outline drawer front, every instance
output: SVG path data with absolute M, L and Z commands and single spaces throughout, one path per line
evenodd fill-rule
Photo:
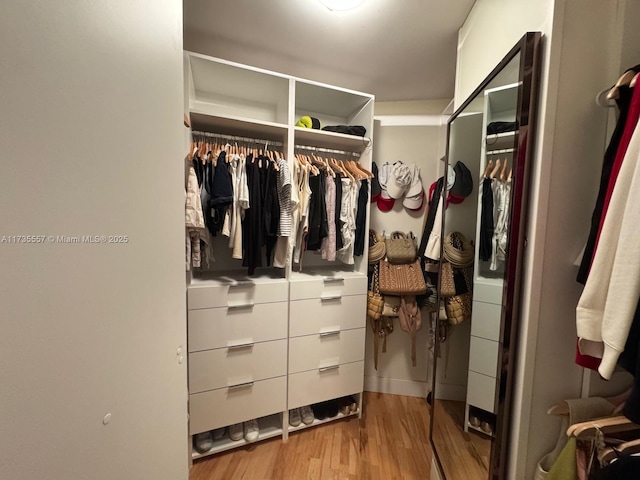
M 492 377 L 496 377 L 497 369 L 499 342 L 484 339 L 479 337 L 471 336 L 470 343 L 469 365 L 469 369 L 475 372 Z
M 249 386 L 234 388 L 224 388 L 190 395 L 189 415 L 190 419 L 190 434 L 193 435 L 198 433 L 265 416 L 286 410 L 286 376 L 256 382 Z
M 363 391 L 364 367 L 364 361 L 340 365 L 335 368 L 324 371 L 318 369 L 289 375 L 289 382 L 288 405 L 290 409 L 312 404 L 343 396 L 357 393 Z
M 473 294 L 474 300 L 500 305 L 502 303 L 503 293 L 503 282 L 495 280 L 488 282 L 479 279 L 474 282 Z
M 285 281 L 275 281 L 271 283 L 254 283 L 249 280 L 244 280 L 233 284 L 229 283 L 223 283 L 212 285 L 206 285 L 189 286 L 187 293 L 187 297 L 188 301 L 187 305 L 189 310 L 198 309 L 247 305 L 268 303 L 275 302 L 288 302 L 288 283 Z
M 240 344 L 253 343 L 282 339 L 287 337 L 287 331 L 288 303 L 281 303 L 257 304 L 251 307 L 243 308 L 229 308 L 225 307 L 210 309 L 188 311 L 188 332 L 189 352 L 199 351 L 226 347 Z
M 290 300 L 296 300 L 326 298 L 340 296 L 361 295 L 366 294 L 367 288 L 367 278 L 365 275 L 357 276 L 349 276 L 341 277 L 339 273 L 334 276 L 321 277 L 305 280 L 292 279 L 290 283 Z
M 467 391 L 467 403 L 480 408 L 486 411 L 494 413 L 494 405 L 496 381 L 495 378 L 489 377 L 475 372 L 469 371 Z
M 189 393 L 196 393 L 236 385 L 243 383 L 262 380 L 285 375 L 287 374 L 287 339 L 280 340 L 239 347 L 223 348 L 198 352 L 189 354 Z
M 472 308 L 471 334 L 475 336 L 485 338 L 490 340 L 499 341 L 501 318 L 501 305 L 492 304 L 478 301 L 474 301 Z
M 294 301 L 290 302 L 290 321 L 289 332 L 291 337 L 319 334 L 319 333 L 366 327 L 366 295 L 355 295 L 353 296 L 344 296 L 332 299 L 314 299 Z
M 294 373 L 318 369 L 324 367 L 364 360 L 365 342 L 365 328 L 332 332 L 307 336 L 292 338 L 289 343 L 289 373 Z

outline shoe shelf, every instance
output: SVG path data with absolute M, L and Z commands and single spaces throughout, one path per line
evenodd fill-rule
M 228 436 L 228 430 L 224 437 L 213 441 L 213 445 L 211 449 L 203 453 L 198 453 L 194 448 L 192 452 L 192 460 L 194 460 L 212 455 L 236 448 L 254 444 L 268 439 L 282 436 L 283 432 L 282 423 L 282 414 L 278 413 L 270 416 L 264 417 L 258 419 L 259 427 L 259 436 L 256 441 L 250 442 L 243 438 L 239 440 L 231 440 Z
M 315 417 L 313 423 L 307 425 L 303 423 L 295 427 L 288 424 L 288 429 L 289 433 L 291 433 L 306 429 L 312 427 L 328 423 L 334 421 L 349 417 L 358 416 L 359 410 L 355 412 L 351 412 L 346 415 L 339 412 L 336 416 L 319 420 Z
M 493 438 L 493 432 L 488 432 L 484 431 L 481 427 L 472 425 L 470 422 L 467 422 L 467 425 L 468 429 L 473 430 L 479 432 L 484 435 L 488 437 Z

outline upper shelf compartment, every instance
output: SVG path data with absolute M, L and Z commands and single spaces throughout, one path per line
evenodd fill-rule
M 340 125 L 360 125 L 366 128 L 366 135 L 362 137 L 299 127 L 295 127 L 295 144 L 300 145 L 306 145 L 354 151 L 363 151 L 370 143 L 370 138 L 372 134 L 373 102 L 374 97 L 371 95 L 296 79 L 295 86 L 295 122 L 303 116 L 309 116 L 317 118 L 320 122 L 321 127 Z
M 290 79 L 287 77 L 216 59 L 193 53 L 187 52 L 189 67 L 189 72 L 186 76 L 190 93 L 189 109 L 196 127 L 215 128 L 216 132 L 242 135 L 255 124 L 257 131 L 279 136 L 278 129 L 286 129 L 288 125 L 289 97 L 289 89 Z

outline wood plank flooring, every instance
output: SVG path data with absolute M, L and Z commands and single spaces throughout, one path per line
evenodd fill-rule
M 429 434 L 429 408 L 422 398 L 366 392 L 364 396 L 364 412 L 362 420 L 355 417 L 337 421 L 291 434 L 287 443 L 277 438 L 195 461 L 190 473 L 190 480 L 365 480 L 390 480 L 429 479 L 432 453 L 428 438 Z

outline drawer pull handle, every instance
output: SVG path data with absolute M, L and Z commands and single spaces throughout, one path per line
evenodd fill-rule
M 254 346 L 254 342 L 248 342 L 244 343 L 228 345 L 227 348 L 231 350 L 233 349 L 237 349 L 250 348 Z
M 233 309 L 250 308 L 254 307 L 254 302 L 249 302 L 244 304 L 228 305 L 228 309 Z
M 332 277 L 326 276 L 328 277 L 323 277 L 324 284 L 325 283 L 331 283 L 344 282 L 344 278 L 342 277 Z
M 327 301 L 340 300 L 342 296 L 340 295 L 336 295 L 332 296 L 324 296 L 320 297 L 321 301 Z
M 245 382 L 233 385 L 228 386 L 229 389 L 233 389 L 237 388 L 248 387 L 253 386 L 254 382 L 252 381 L 248 381 L 250 382 Z
M 242 281 L 237 281 L 230 284 L 228 285 L 231 287 L 242 287 L 251 286 L 251 287 L 255 286 L 255 283 L 253 281 L 249 280 L 246 280 Z
M 334 330 L 332 331 L 319 332 L 320 337 L 326 337 L 340 334 L 340 330 Z
M 340 364 L 335 364 L 337 365 L 333 365 L 319 368 L 319 371 L 320 373 L 329 371 L 339 369 Z

